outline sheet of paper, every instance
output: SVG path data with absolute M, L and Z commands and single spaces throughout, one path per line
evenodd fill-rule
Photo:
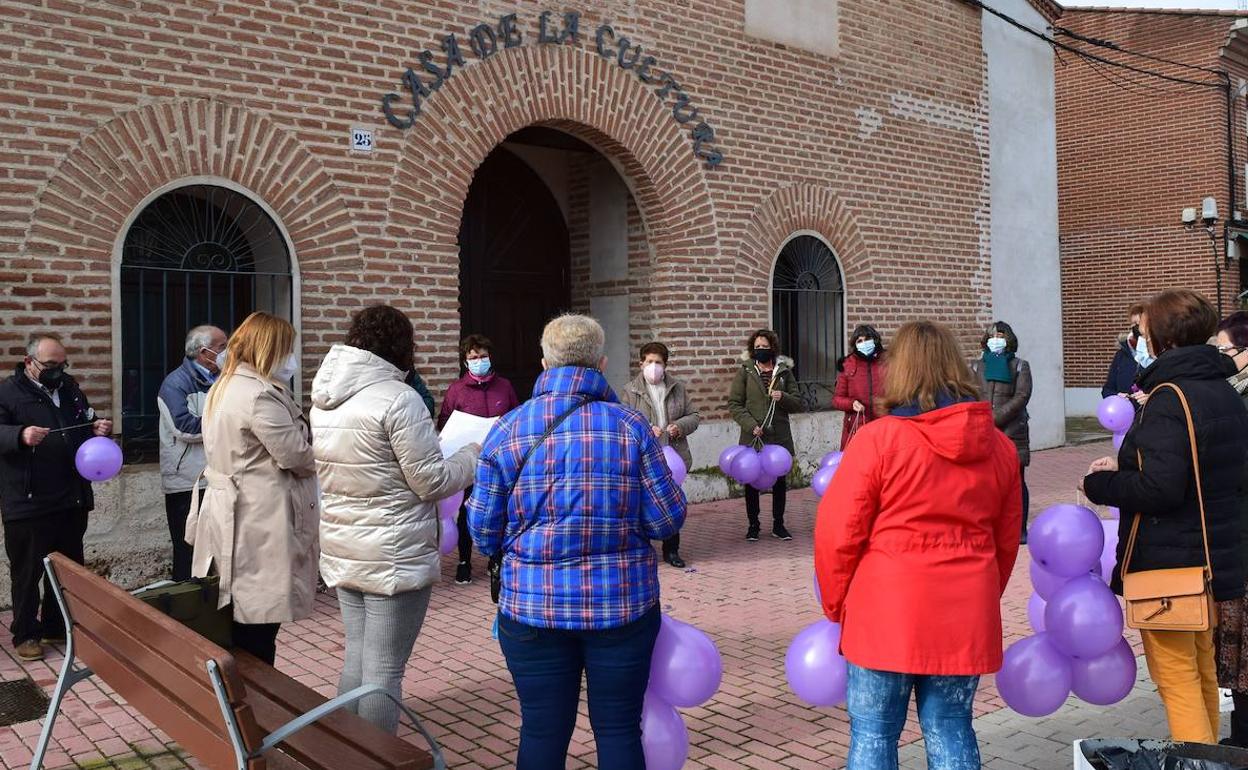
M 440 436 L 440 447 L 444 457 L 449 457 L 465 445 L 472 443 L 483 444 L 486 437 L 498 418 L 484 418 L 459 411 L 453 411 L 442 430 Z

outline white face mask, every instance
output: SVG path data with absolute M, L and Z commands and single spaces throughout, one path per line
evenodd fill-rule
M 990 352 L 997 354 L 999 354 L 1005 350 L 1008 344 L 1006 339 L 994 337 L 988 339 L 986 344 Z
M 1148 347 L 1147 340 L 1141 335 L 1137 340 L 1134 357 L 1138 365 L 1142 368 L 1147 368 L 1152 365 L 1156 359 L 1151 354 Z
M 292 379 L 298 371 L 299 367 L 299 358 L 292 352 L 274 372 L 273 377 L 276 380 L 284 383 Z
M 652 362 L 643 367 L 643 374 L 647 382 L 656 385 L 664 381 L 665 369 L 663 365 L 658 363 Z
M 225 368 L 228 357 L 228 349 L 223 349 L 218 353 L 216 355 L 215 360 L 215 364 L 217 367 L 219 372 L 223 372 Z

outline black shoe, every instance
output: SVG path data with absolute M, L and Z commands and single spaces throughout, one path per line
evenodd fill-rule
M 670 566 L 680 569 L 684 569 L 686 565 L 685 561 L 680 556 L 678 552 L 672 552 L 665 555 L 664 559 Z
M 792 537 L 788 531 L 782 523 L 778 523 L 773 526 L 772 536 L 783 541 L 788 541 L 792 540 Z
M 459 585 L 466 585 L 472 583 L 472 571 L 470 562 L 464 561 L 458 564 L 456 572 L 455 582 Z
M 747 530 L 746 539 L 747 541 L 754 542 L 759 540 L 760 528 L 758 524 L 751 524 Z

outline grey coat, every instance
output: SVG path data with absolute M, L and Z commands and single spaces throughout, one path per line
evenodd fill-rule
M 667 389 L 664 404 L 667 415 L 667 423 L 678 425 L 682 434 L 680 438 L 671 439 L 665 431 L 658 439 L 661 445 L 671 445 L 684 462 L 687 469 L 692 469 L 692 458 L 687 437 L 697 429 L 700 423 L 700 416 L 690 399 L 684 383 L 666 373 L 664 380 Z M 653 403 L 643 376 L 639 374 L 626 385 L 621 396 L 621 402 L 639 411 L 653 427 L 660 423 L 656 416 Z
M 1016 445 L 1021 465 L 1027 467 L 1030 461 L 1029 416 L 1027 408 L 1032 392 L 1032 379 L 1028 362 L 1016 357 L 1012 360 L 1013 383 L 986 381 L 981 360 L 971 361 L 971 368 L 978 379 L 981 398 L 992 405 L 995 426 L 1003 431 Z

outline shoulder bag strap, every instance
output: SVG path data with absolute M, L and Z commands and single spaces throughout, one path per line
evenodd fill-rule
M 1203 486 L 1194 423 L 1188 402 L 1182 390 L 1173 383 L 1163 383 L 1153 390 L 1152 395 L 1164 387 L 1173 390 L 1178 397 L 1185 417 L 1196 485 L 1202 532 L 1202 542 L 1205 558 L 1206 580 L 1212 581 L 1212 568 L 1209 548 L 1205 507 L 1203 497 Z M 1141 515 L 1136 512 L 1127 545 L 1121 570 L 1121 577 L 1125 579 L 1136 541 Z M 1142 472 L 1142 455 L 1137 448 L 1137 461 Z M 1147 407 L 1147 402 L 1140 416 Z
M 588 403 L 589 398 L 581 397 L 570 407 L 553 420 L 538 440 L 530 446 L 517 467 L 516 474 L 508 488 L 506 499 L 510 499 L 528 461 L 536 450 L 540 446 L 552 435 L 556 428 L 569 418 L 575 412 Z M 535 523 L 537 517 L 534 517 L 533 522 L 523 525 L 519 531 L 505 544 L 503 551 L 513 543 Z

